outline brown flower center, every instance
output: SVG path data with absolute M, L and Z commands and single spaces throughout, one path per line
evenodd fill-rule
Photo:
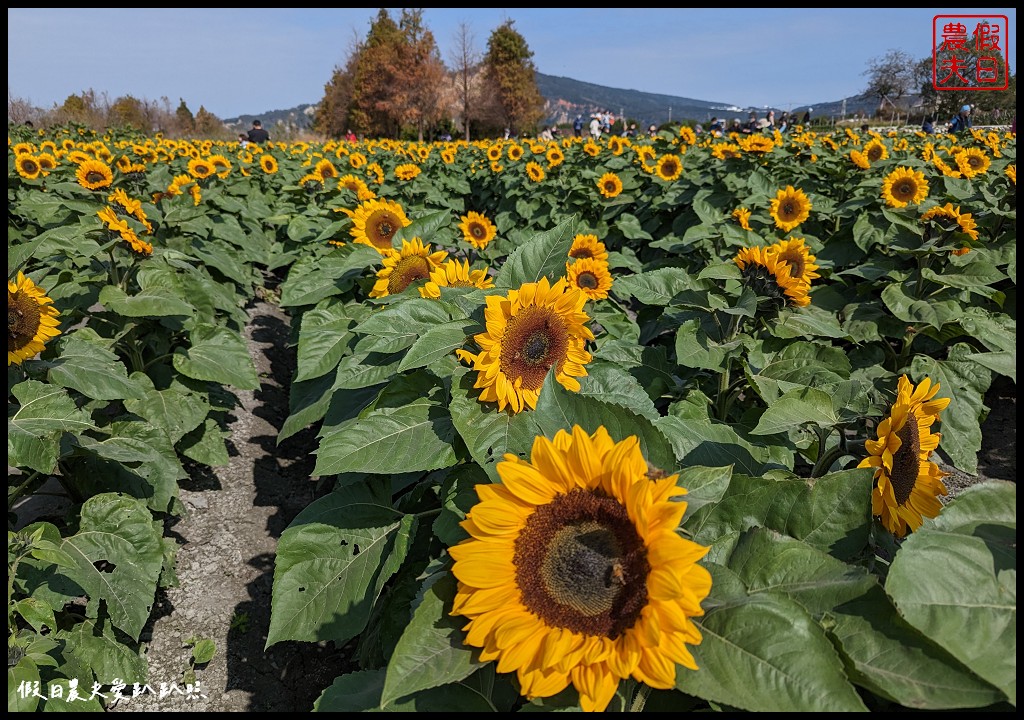
M 428 279 L 431 267 L 426 258 L 418 255 L 414 255 L 400 259 L 388 279 L 388 294 L 397 294 L 405 290 L 410 284 L 419 279 Z
M 19 290 L 14 293 L 8 292 L 8 352 L 15 352 L 28 345 L 34 338 L 39 328 L 41 315 L 39 304 L 29 295 Z
M 567 357 L 569 338 L 564 321 L 549 309 L 531 306 L 522 310 L 508 321 L 501 343 L 500 368 L 511 381 L 521 380 L 523 389 L 540 390 L 550 368 L 555 364 L 559 370 Z
M 472 236 L 476 239 L 480 240 L 485 238 L 487 234 L 486 230 L 481 224 L 477 223 L 470 224 L 470 232 Z
M 575 489 L 538 508 L 530 517 L 516 541 L 513 560 L 516 568 L 516 581 L 522 593 L 524 605 L 549 625 L 588 635 L 615 639 L 634 625 L 648 601 L 646 582 L 650 569 L 645 547 L 623 505 L 616 500 L 580 489 Z
M 901 200 L 908 201 L 914 197 L 916 190 L 916 184 L 908 180 L 898 183 L 895 187 L 895 195 Z
M 599 284 L 598 280 L 595 274 L 589 271 L 583 271 L 577 276 L 576 280 L 579 287 L 586 289 L 593 290 L 598 288 Z
M 893 464 L 891 477 L 895 498 L 899 505 L 904 505 L 909 499 L 918 479 L 920 467 L 920 431 L 916 416 L 910 411 L 903 427 L 896 433 L 901 441 L 901 447 L 893 454 Z
M 804 258 L 801 253 L 792 250 L 788 250 L 780 255 L 779 258 L 788 264 L 790 268 L 790 273 L 793 278 L 802 278 L 804 274 L 806 266 Z

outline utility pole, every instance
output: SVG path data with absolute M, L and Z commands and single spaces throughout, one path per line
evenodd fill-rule
M 670 124 L 672 121 L 672 106 L 669 106 L 668 121 Z

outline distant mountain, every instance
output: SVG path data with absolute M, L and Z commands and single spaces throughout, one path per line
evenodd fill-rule
M 748 113 L 755 110 L 760 118 L 769 109 L 775 109 L 777 117 L 784 109 L 800 117 L 809 109 L 814 117 L 852 117 L 860 115 L 870 116 L 877 108 L 877 97 L 858 96 L 804 106 L 781 108 L 742 106 L 720 101 L 711 101 L 608 87 L 538 72 L 535 76 L 538 88 L 545 99 L 545 124 L 571 123 L 578 113 L 588 120 L 591 114 L 599 111 L 612 113 L 634 121 L 642 128 L 652 123 L 659 125 L 672 121 L 686 121 L 706 123 L 713 117 L 728 120 L 738 118 L 745 121 Z M 273 110 L 224 119 L 223 124 L 237 133 L 248 130 L 253 119 L 260 119 L 265 127 L 271 129 L 280 124 L 293 131 L 308 130 L 311 126 L 316 104 L 303 104 L 291 109 Z

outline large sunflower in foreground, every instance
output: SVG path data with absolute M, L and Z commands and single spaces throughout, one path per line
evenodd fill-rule
M 588 375 L 584 365 L 593 358 L 585 349 L 586 341 L 595 339 L 587 324 L 591 318 L 582 310 L 588 297 L 577 289 L 569 287 L 564 276 L 552 285 L 545 276 L 537 282 L 524 284 L 518 289 L 509 291 L 507 296 L 487 295 L 485 314 L 486 331 L 473 337 L 481 352 L 476 354 L 461 349 L 456 351 L 458 357 L 478 372 L 474 387 L 481 389 L 480 400 L 484 402 L 497 402 L 500 412 L 507 407 L 514 413 L 536 406 L 540 391 L 549 370 L 554 366 L 558 382 L 567 389 L 576 392 L 581 388 L 577 378 Z
M 977 175 L 986 173 L 990 167 L 991 161 L 984 152 L 976 148 L 970 148 L 962 151 L 955 156 L 956 163 L 963 176 L 967 178 L 972 178 Z
M 403 240 L 401 250 L 392 252 L 384 257 L 384 266 L 377 274 L 377 279 L 369 295 L 372 299 L 401 293 L 415 281 L 429 279 L 432 272 L 444 262 L 447 256 L 447 251 L 441 250 L 432 253 L 430 244 L 424 245 L 421 239 L 415 237 L 410 241 Z
M 778 228 L 788 233 L 807 219 L 811 208 L 811 204 L 807 196 L 802 190 L 796 189 L 792 186 L 788 186 L 778 191 L 776 197 L 771 201 L 770 214 Z
M 895 537 L 903 537 L 921 526 L 924 517 L 935 518 L 942 508 L 938 496 L 948 494 L 942 479 L 945 473 L 929 458 L 938 445 L 942 435 L 931 432 L 931 427 L 950 402 L 949 398 L 935 398 L 940 386 L 926 377 L 916 388 L 904 374 L 898 382 L 897 397 L 888 415 L 877 427 L 877 440 L 868 440 L 865 444 L 868 455 L 857 467 L 875 467 L 872 497 L 872 512 Z
M 465 240 L 478 250 L 482 250 L 496 237 L 497 229 L 493 222 L 483 214 L 470 210 L 466 215 L 461 216 L 458 227 L 462 232 Z
M 666 181 L 673 181 L 677 179 L 681 176 L 683 168 L 681 160 L 679 156 L 675 154 L 664 154 L 657 160 L 656 167 L 656 173 L 659 178 Z
M 362 203 L 354 210 L 342 209 L 354 221 L 350 233 L 355 242 L 373 247 L 381 253 L 386 255 L 393 251 L 392 238 L 398 230 L 411 224 L 401 205 L 392 200 L 373 199 Z
M 76 171 L 76 178 L 79 184 L 87 189 L 94 190 L 108 187 L 112 184 L 113 178 L 111 167 L 100 160 L 91 159 L 83 162 L 79 165 Z
M 883 181 L 882 196 L 889 206 L 900 208 L 905 207 L 910 204 L 919 204 L 927 198 L 929 188 L 928 183 L 922 172 L 913 170 L 907 167 L 899 167 L 888 175 Z
M 467 618 L 465 643 L 480 648 L 480 661 L 497 661 L 498 672 L 517 672 L 521 693 L 528 699 L 553 696 L 572 684 L 577 689 L 583 711 L 605 711 L 623 678 L 631 677 L 656 689 L 674 688 L 678 664 L 695 671 L 698 667 L 687 645 L 699 644 L 703 637 L 692 619 L 704 615 L 701 605 L 713 586 L 710 573 L 699 563 L 709 549 L 686 539 L 676 532 L 688 505 L 676 499 L 688 491 L 676 485 L 677 476 L 650 471 L 635 435 L 615 443 L 603 425 L 591 435 L 576 425 L 570 433 L 560 429 L 553 439 L 536 437 L 529 462 L 509 453 L 496 467 L 502 483 L 475 486 L 479 500 L 461 524 L 471 537 L 450 549 L 458 585 L 452 613 Z
M 432 270 L 427 283 L 419 289 L 421 297 L 436 299 L 441 299 L 440 287 L 473 287 L 481 289 L 494 288 L 494 283 L 486 269 L 471 269 L 468 260 L 460 260 L 448 259 L 444 264 Z
M 19 175 L 26 179 L 38 179 L 42 172 L 42 167 L 36 156 L 30 153 L 23 153 L 16 156 L 15 163 L 16 169 Z
M 584 258 L 571 263 L 567 263 L 566 274 L 570 287 L 578 288 L 591 300 L 607 299 L 613 280 L 607 262 L 595 260 L 590 258 Z
M 776 312 L 788 305 L 803 307 L 810 304 L 808 281 L 793 276 L 790 264 L 780 256 L 776 248 L 770 247 L 741 248 L 733 260 L 740 269 L 744 284 L 752 288 L 758 297 L 766 302 L 770 310 Z
M 20 365 L 24 360 L 32 358 L 43 350 L 46 342 L 60 334 L 58 319 L 59 311 L 52 305 L 53 300 L 47 296 L 44 290 L 19 271 L 14 281 L 8 280 L 8 365 L 15 364 Z

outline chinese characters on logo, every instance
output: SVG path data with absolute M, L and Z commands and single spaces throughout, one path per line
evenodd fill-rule
M 103 684 L 94 682 L 90 691 L 80 690 L 78 678 L 65 681 L 57 681 L 50 683 L 44 691 L 39 681 L 23 681 L 18 685 L 17 691 L 21 699 L 32 697 L 44 700 L 62 700 L 66 702 L 85 701 L 96 699 L 109 701 L 114 700 L 129 700 L 148 693 L 156 695 L 161 699 L 177 694 L 187 699 L 207 698 L 200 691 L 200 681 L 180 687 L 177 683 L 159 683 L 159 690 L 154 689 L 151 685 L 135 683 L 130 688 L 117 678 L 105 693 Z
M 1009 87 L 1008 46 L 1008 17 L 1003 15 L 986 16 L 978 15 L 936 15 L 933 19 L 933 85 L 936 90 L 1004 90 Z

